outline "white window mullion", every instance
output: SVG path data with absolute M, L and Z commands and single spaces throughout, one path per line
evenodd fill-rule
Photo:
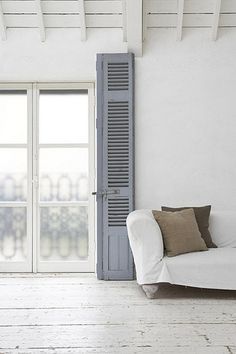
M 24 148 L 23 149 L 27 148 L 27 144 L 0 144 L 0 148 L 7 148 L 7 149 L 11 148 L 15 149 L 18 148 L 16 149 L 20 148 Z
M 56 143 L 52 143 L 50 144 L 39 144 L 39 148 L 89 148 L 89 144 L 85 143 L 71 143 L 73 144 L 69 143 L 63 144 L 64 143 L 60 144 Z
M 38 248 L 39 242 L 39 224 L 38 217 L 39 219 L 38 196 L 38 166 L 38 102 L 39 94 L 37 84 L 33 84 L 33 105 L 32 134 L 33 138 L 32 155 L 33 168 L 32 169 L 33 173 L 32 174 L 33 198 L 33 203 L 32 207 L 33 213 L 33 233 L 32 237 L 33 241 L 32 249 L 33 257 L 33 272 L 36 273 L 37 271 L 37 265 L 39 254 Z
M 27 136 L 27 175 L 28 179 L 27 190 L 27 258 L 29 271 L 32 271 L 32 262 L 33 258 L 32 251 L 32 243 L 33 227 L 32 208 L 33 198 L 32 177 L 33 171 L 32 158 L 32 154 L 33 138 L 32 133 L 33 129 L 32 124 L 33 102 L 33 94 L 32 85 L 27 91 L 27 101 L 28 113 Z
M 25 208 L 29 205 L 28 204 L 27 202 L 0 202 L 0 208 L 6 208 L 4 207 L 12 208 L 21 207 Z
M 78 202 L 69 201 L 67 202 L 59 202 L 55 201 L 57 202 L 39 202 L 39 207 L 67 207 L 84 206 L 89 206 L 89 202 L 84 201 Z

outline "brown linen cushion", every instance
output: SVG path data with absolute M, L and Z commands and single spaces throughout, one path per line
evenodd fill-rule
M 208 205 L 207 206 L 199 207 L 179 207 L 177 208 L 162 206 L 162 211 L 168 211 L 172 212 L 179 211 L 192 208 L 194 211 L 199 230 L 201 234 L 201 236 L 204 240 L 208 248 L 214 248 L 218 247 L 213 243 L 211 236 L 211 235 L 208 229 L 209 227 L 209 217 L 210 215 L 211 207 L 212 206 Z
M 153 215 L 160 227 L 167 256 L 172 257 L 180 254 L 198 251 L 203 251 L 207 250 L 207 246 L 202 238 L 198 227 L 193 209 L 186 209 L 184 210 L 175 212 L 171 212 L 159 211 L 153 210 Z

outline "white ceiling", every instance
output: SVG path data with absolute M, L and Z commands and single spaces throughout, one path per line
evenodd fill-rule
M 144 37 L 148 36 L 148 28 L 176 28 L 177 39 L 182 39 L 182 28 L 209 28 L 212 39 L 217 39 L 218 29 L 224 27 L 231 28 L 236 27 L 236 0 L 2 0 L 0 3 L 0 28 L 1 36 L 3 40 L 7 39 L 7 28 L 39 28 L 42 42 L 47 39 L 47 28 L 70 28 L 81 29 L 81 39 L 86 41 L 86 28 L 117 28 L 117 30 L 123 30 L 124 36 L 122 37 L 130 43 L 129 47 L 140 55 L 142 51 L 142 41 Z

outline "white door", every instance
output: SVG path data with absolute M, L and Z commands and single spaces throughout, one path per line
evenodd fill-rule
M 0 247 L 0 272 L 94 272 L 94 201 L 91 195 L 94 185 L 94 89 L 92 84 L 32 84 L 27 85 L 0 85 Z

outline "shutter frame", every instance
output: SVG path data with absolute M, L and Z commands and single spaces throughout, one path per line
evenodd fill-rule
M 112 280 L 126 280 L 134 278 L 134 270 L 133 259 L 128 239 L 126 224 L 126 217 L 134 208 L 134 55 L 131 53 L 119 54 L 97 54 L 97 61 L 97 171 L 97 275 L 99 279 Z M 99 195 L 99 192 L 106 190 L 110 193 L 118 190 L 119 194 L 108 194 L 107 197 Z

